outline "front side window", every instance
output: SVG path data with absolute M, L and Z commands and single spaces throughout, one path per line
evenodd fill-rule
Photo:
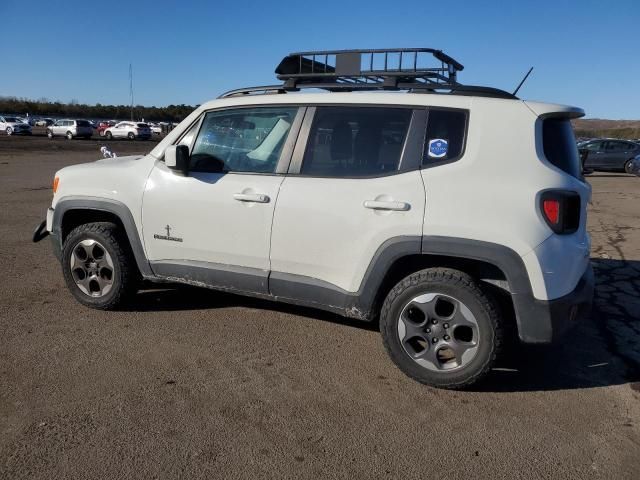
M 467 121 L 467 115 L 465 111 L 459 110 L 448 110 L 430 109 L 428 114 L 427 127 L 423 157 L 423 166 L 427 166 L 456 160 L 461 157 L 464 149 L 465 136 Z
M 384 175 L 398 170 L 402 153 L 413 110 L 400 108 L 354 107 L 318 107 L 312 125 L 301 169 L 302 175 L 340 177 L 360 177 Z
M 202 172 L 240 172 L 275 173 L 278 161 L 299 107 L 258 107 L 209 112 L 205 116 L 191 153 L 190 170 Z
M 603 149 L 603 143 L 605 142 L 598 141 L 596 142 L 592 142 L 588 144 L 587 144 L 585 148 L 590 151 L 596 152 L 604 150 Z

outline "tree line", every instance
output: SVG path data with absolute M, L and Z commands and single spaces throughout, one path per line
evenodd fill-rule
M 83 104 L 73 100 L 69 103 L 62 103 L 58 101 L 50 101 L 45 98 L 34 100 L 24 98 L 0 96 L 0 113 L 37 117 L 73 117 L 93 119 L 131 119 L 131 107 L 127 105 L 103 105 L 99 103 L 93 105 Z M 162 107 L 135 105 L 133 109 L 134 120 L 156 121 L 179 122 L 192 112 L 197 106 L 180 104 Z
M 579 138 L 606 138 L 629 139 L 640 139 L 640 128 L 632 128 L 595 129 L 575 128 L 575 136 Z

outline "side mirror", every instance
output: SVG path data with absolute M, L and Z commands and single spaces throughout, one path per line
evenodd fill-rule
M 173 145 L 166 148 L 164 156 L 166 166 L 171 169 L 181 172 L 183 175 L 187 176 L 189 171 L 189 147 L 185 145 Z

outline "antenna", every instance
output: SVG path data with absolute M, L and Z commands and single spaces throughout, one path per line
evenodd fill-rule
M 132 64 L 130 62 L 129 68 L 130 98 L 130 103 L 131 121 L 135 120 L 134 119 L 133 110 L 134 101 L 133 88 L 133 85 Z
M 515 96 L 528 77 L 532 71 L 534 67 L 532 66 L 514 91 L 513 94 Z

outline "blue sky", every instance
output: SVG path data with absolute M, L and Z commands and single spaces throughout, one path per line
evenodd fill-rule
M 348 48 L 429 47 L 442 49 L 466 66 L 458 78 L 462 83 L 487 85 L 512 90 L 531 65 L 536 68 L 519 94 L 523 98 L 577 105 L 585 109 L 589 118 L 640 119 L 640 0 L 592 1 L 431 2 L 406 0 L 399 2 L 369 0 L 356 2 L 323 0 L 316 2 L 256 1 L 98 1 L 0 1 L 0 25 L 4 36 L 0 65 L 0 95 L 67 101 L 74 99 L 82 103 L 129 103 L 128 68 L 133 62 L 135 102 L 142 105 L 199 104 L 230 88 L 275 83 L 274 68 L 282 57 L 291 51 Z

